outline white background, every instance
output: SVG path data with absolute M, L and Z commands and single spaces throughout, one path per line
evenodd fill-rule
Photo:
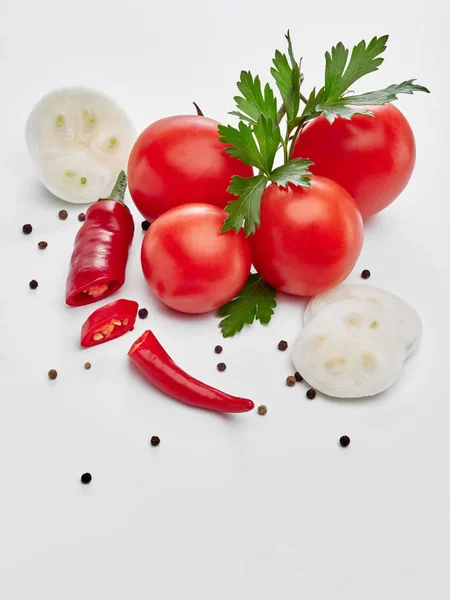
M 450 455 L 448 227 L 450 212 L 446 180 L 450 160 L 448 141 L 448 3 L 441 2 L 335 0 L 256 2 L 249 0 L 166 2 L 78 0 L 74 2 L 0 0 L 1 142 L 0 295 L 0 597 L 5 600 L 142 599 L 194 598 L 198 600 L 304 598 L 308 600 L 445 599 L 450 596 Z M 207 115 L 226 122 L 239 72 L 244 67 L 266 78 L 274 48 L 284 49 L 284 32 L 290 28 L 298 56 L 304 56 L 305 90 L 323 81 L 323 52 L 341 39 L 347 46 L 376 35 L 391 34 L 384 66 L 355 90 L 363 92 L 416 76 L 433 94 L 402 97 L 398 103 L 412 124 L 417 140 L 417 165 L 409 186 L 393 206 L 367 224 L 365 245 L 351 281 L 366 267 L 373 271 L 371 282 L 399 294 L 416 306 L 424 321 L 424 337 L 420 350 L 407 362 L 400 381 L 383 396 L 363 401 L 306 400 L 304 385 L 288 388 L 283 381 L 292 371 L 288 354 L 276 350 L 281 337 L 292 343 L 300 329 L 304 301 L 282 296 L 270 327 L 254 326 L 223 344 L 227 372 L 217 373 L 214 346 L 221 341 L 216 316 L 176 317 L 149 295 L 139 269 L 140 219 L 135 210 L 137 229 L 124 288 L 115 296 L 134 298 L 149 309 L 148 321 L 139 321 L 133 334 L 84 352 L 77 347 L 80 325 L 95 306 L 69 310 L 64 304 L 64 284 L 80 207 L 60 202 L 44 191 L 35 177 L 24 143 L 24 121 L 35 100 L 55 86 L 83 84 L 111 94 L 130 113 L 139 130 L 165 115 L 190 113 L 195 99 Z M 176 361 L 196 377 L 269 406 L 267 414 L 224 416 L 190 408 L 159 394 L 130 367 L 126 354 L 133 340 L 150 326 Z M 92 484 L 83 487 L 78 480 L 85 470 L 93 474 Z M 351 436 L 351 445 L 344 450 L 337 442 L 342 433 Z M 162 437 L 158 449 L 148 445 L 152 434 Z M 23 236 L 21 225 L 33 223 L 33 235 Z M 56 382 L 46 379 L 50 367 L 60 372 Z M 61 207 L 69 210 L 67 222 L 56 218 Z M 36 248 L 41 238 L 50 242 L 45 252 Z M 33 277 L 40 282 L 35 293 L 27 287 Z M 89 372 L 82 367 L 87 359 L 93 364 Z

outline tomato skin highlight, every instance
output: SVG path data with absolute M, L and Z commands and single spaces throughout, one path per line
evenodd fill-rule
M 253 168 L 230 156 L 224 151 L 227 146 L 219 141 L 218 122 L 208 117 L 185 115 L 164 118 L 153 123 L 142 132 L 131 151 L 128 166 L 128 181 L 130 193 L 137 208 L 147 220 L 152 221 L 167 211 L 177 206 L 188 203 L 205 203 L 224 208 L 228 202 L 237 198 L 227 192 L 233 175 L 248 177 L 253 176 Z
M 354 199 L 364 219 L 377 214 L 393 202 L 407 185 L 414 167 L 416 154 L 414 135 L 408 122 L 402 113 L 392 103 L 380 106 L 366 106 L 374 113 L 374 117 L 363 115 L 354 115 L 351 120 L 337 118 L 332 125 L 322 116 L 310 121 L 301 132 L 295 144 L 293 157 L 309 158 L 314 162 L 311 172 L 332 179 L 344 187 Z
M 187 204 L 172 209 L 156 220 L 146 234 L 142 243 L 141 258 L 143 272 L 148 285 L 155 295 L 168 306 L 179 311 L 192 314 L 208 312 L 221 306 L 233 298 L 243 287 L 249 274 L 251 265 L 251 252 L 249 243 L 242 230 L 237 234 L 233 231 L 224 233 L 220 232 L 227 214 L 219 208 L 205 204 Z
M 252 249 L 253 263 L 260 275 L 274 287 L 289 294 L 304 296 L 315 295 L 337 285 L 345 279 L 354 266 L 362 248 L 363 238 L 363 225 L 361 216 L 355 203 L 351 197 L 341 186 L 329 179 L 313 176 L 311 181 L 312 187 L 307 188 L 290 185 L 285 189 L 274 183 L 267 187 L 263 195 L 261 205 L 261 223 L 255 234 L 249 237 Z

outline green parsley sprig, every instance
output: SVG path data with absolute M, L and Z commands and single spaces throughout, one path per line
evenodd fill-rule
M 240 95 L 235 96 L 236 110 L 229 113 L 239 118 L 238 126 L 219 125 L 220 140 L 228 145 L 225 152 L 258 169 L 258 174 L 248 178 L 234 176 L 227 191 L 238 198 L 229 202 L 225 210 L 229 213 L 221 231 L 234 230 L 238 233 L 243 227 L 247 236 L 252 235 L 260 224 L 260 208 L 262 196 L 267 185 L 272 182 L 285 188 L 289 185 L 311 187 L 311 174 L 308 168 L 313 164 L 308 158 L 292 159 L 295 142 L 300 132 L 307 122 L 322 115 L 331 123 L 338 117 L 350 119 L 356 114 L 374 115 L 366 106 L 371 105 L 381 105 L 396 100 L 399 94 L 412 94 L 419 91 L 429 93 L 429 89 L 415 83 L 415 78 L 379 90 L 358 94 L 350 91 L 350 87 L 365 75 L 377 71 L 384 60 L 381 56 L 386 49 L 388 35 L 374 37 L 368 44 L 363 40 L 350 51 L 340 42 L 325 54 L 325 72 L 324 85 L 317 90 L 315 86 L 306 98 L 302 93 L 301 88 L 303 83 L 302 62 L 296 60 L 289 31 L 285 36 L 287 41 L 287 54 L 276 50 L 271 70 L 281 101 L 279 109 L 277 95 L 267 82 L 263 88 L 259 75 L 254 77 L 249 71 L 242 71 L 237 85 Z M 276 290 L 263 281 L 258 274 L 252 274 L 239 295 L 220 310 L 220 315 L 227 317 L 220 322 L 224 337 L 231 336 L 256 319 L 265 324 L 269 322 L 276 304 Z M 273 167 L 278 150 L 283 150 L 283 163 L 277 167 Z

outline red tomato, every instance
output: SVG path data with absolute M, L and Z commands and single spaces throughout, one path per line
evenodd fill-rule
M 286 293 L 305 296 L 312 296 L 337 285 L 350 273 L 361 251 L 363 240 L 363 226 L 361 216 L 355 203 L 349 194 L 340 186 L 331 180 L 314 175 L 311 188 L 296 187 L 291 185 L 284 189 L 273 183 L 264 190 L 261 205 L 261 223 L 255 234 L 249 238 L 252 249 L 254 266 L 263 278 L 276 288 Z
M 229 201 L 237 198 L 226 191 L 234 174 L 250 178 L 253 174 L 253 168 L 223 152 L 227 145 L 219 142 L 218 121 L 199 116 L 174 116 L 157 121 L 145 129 L 136 142 L 131 152 L 128 165 L 128 183 L 131 195 L 137 208 L 146 219 L 152 221 L 168 210 L 182 204 L 191 203 L 207 203 L 223 208 Z
M 310 170 L 314 173 L 332 179 L 344 187 L 357 203 L 363 218 L 367 218 L 381 211 L 396 199 L 408 183 L 415 164 L 415 143 L 413 133 L 407 120 L 399 110 L 391 104 L 380 106 L 367 106 L 375 116 L 355 115 L 350 121 L 338 117 L 331 126 L 322 115 L 308 123 L 300 134 L 295 145 L 293 156 L 309 158 L 315 163 Z
M 220 233 L 226 214 L 222 209 L 206 204 L 187 204 L 172 209 L 156 220 L 145 236 L 142 244 L 141 257 L 143 272 L 149 287 L 160 300 L 173 309 L 188 313 L 203 313 L 216 309 L 233 298 L 244 285 L 249 274 L 251 265 L 251 252 L 249 243 L 242 230 L 238 235 L 233 232 Z

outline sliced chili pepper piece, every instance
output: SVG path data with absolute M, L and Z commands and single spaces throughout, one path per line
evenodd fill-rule
M 128 355 L 133 362 L 153 385 L 170 396 L 180 401 L 193 406 L 224 412 L 237 413 L 251 411 L 254 407 L 253 400 L 232 396 L 207 385 L 189 375 L 177 366 L 161 345 L 153 333 L 148 329 L 139 337 L 129 350 Z
M 93 312 L 88 318 L 82 326 L 80 343 L 82 347 L 89 347 L 106 342 L 121 336 L 133 328 L 136 320 L 138 306 L 137 302 L 125 299 L 120 299 L 109 303 Z
M 110 295 L 121 287 L 125 280 L 125 273 L 129 250 L 134 234 L 134 224 L 132 216 L 128 208 L 123 201 L 127 185 L 127 176 L 122 170 L 109 198 L 101 199 L 89 207 L 86 213 L 86 218 L 75 239 L 66 286 L 66 303 L 70 306 L 81 306 L 100 300 Z

